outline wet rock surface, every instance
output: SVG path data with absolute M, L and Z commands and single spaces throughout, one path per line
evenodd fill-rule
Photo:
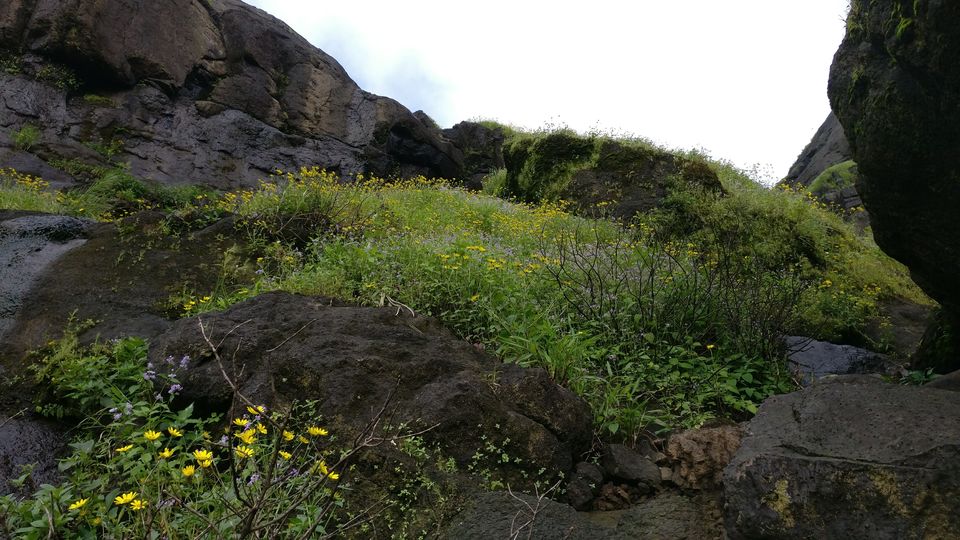
M 799 336 L 790 336 L 785 338 L 788 354 L 788 362 L 803 384 L 808 385 L 820 378 L 831 375 L 862 374 L 882 373 L 891 374 L 896 371 L 897 365 L 885 355 L 849 345 L 839 345 Z
M 26 352 L 61 336 L 69 320 L 95 322 L 79 336 L 84 341 L 130 336 L 152 338 L 165 330 L 170 325 L 172 296 L 185 290 L 211 290 L 220 275 L 222 255 L 234 244 L 232 222 L 225 220 L 179 237 L 167 237 L 156 232 L 163 215 L 158 213 L 141 213 L 119 224 L 87 223 L 83 225 L 85 240 L 69 240 L 65 243 L 45 241 L 43 249 L 23 258 L 17 278 L 0 280 L 0 298 L 18 298 L 0 321 L 8 329 L 5 338 L 0 341 L 0 365 L 19 371 Z M 77 220 L 56 216 L 29 217 L 28 223 L 68 224 L 67 229 L 54 227 L 55 235 L 78 230 Z M 0 241 L 37 242 L 45 236 L 20 238 L 14 235 Z M 31 274 L 25 265 L 45 263 Z M 0 256 L 5 257 L 11 251 L 3 250 Z
M 90 223 L 72 217 L 14 212 L 0 210 L 0 344 L 6 340 L 26 297 L 45 271 L 61 257 L 84 243 Z
M 10 494 L 21 496 L 31 496 L 42 483 L 56 484 L 62 477 L 58 469 L 57 460 L 66 450 L 67 437 L 63 426 L 46 420 L 34 417 L 24 410 L 14 411 L 0 409 L 0 496 Z M 11 483 L 24 473 L 24 467 L 30 467 L 31 475 L 21 487 Z
M 451 335 L 434 320 L 393 308 L 365 308 L 330 300 L 270 292 L 234 306 L 226 311 L 178 321 L 152 343 L 151 358 L 157 363 L 168 355 L 191 355 L 196 365 L 182 376 L 182 401 L 197 403 L 197 409 L 227 411 L 231 406 L 232 391 L 200 330 L 200 321 L 221 355 L 227 374 L 239 373 L 235 380 L 240 392 L 252 399 L 272 406 L 298 399 L 318 399 L 320 412 L 338 429 L 359 430 L 386 404 L 394 424 L 407 421 L 411 426 L 432 427 L 423 438 L 441 443 L 448 454 L 464 465 L 489 440 L 509 456 L 521 459 L 527 467 L 569 472 L 577 457 L 589 448 L 592 436 L 592 417 L 586 402 L 551 381 L 545 371 L 504 364 Z
M 731 538 L 837 538 L 860 539 L 891 538 L 954 538 L 960 536 L 960 516 L 956 512 L 960 494 L 960 402 L 952 391 L 886 384 L 870 376 L 845 376 L 825 379 L 802 391 L 769 398 L 747 426 L 747 437 L 724 473 L 724 488 L 726 527 Z

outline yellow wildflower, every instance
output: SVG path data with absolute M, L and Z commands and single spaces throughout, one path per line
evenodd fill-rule
M 131 502 L 135 500 L 138 495 L 134 492 L 130 492 L 117 496 L 114 500 L 115 505 L 123 505 Z
M 158 439 L 161 435 L 161 433 L 153 430 L 149 430 L 144 433 L 144 437 L 148 440 L 150 441 L 154 441 Z
M 316 437 L 317 436 L 324 436 L 328 435 L 328 431 L 322 427 L 316 426 L 310 426 L 308 429 L 308 433 L 312 436 Z
M 256 430 L 261 434 L 266 434 L 267 432 L 267 428 L 261 423 L 257 423 L 256 426 Z
M 309 440 L 304 437 L 305 436 L 299 435 L 297 438 L 298 441 L 305 444 L 309 443 Z
M 165 448 L 164 450 L 159 453 L 159 457 L 163 459 L 167 459 L 173 456 L 174 452 L 174 451 L 168 448 Z
M 293 440 L 295 436 L 292 432 L 284 430 L 282 433 L 282 435 L 285 441 L 289 441 Z
M 173 437 L 180 437 L 182 436 L 182 432 L 176 428 L 171 426 L 167 428 L 168 433 Z
M 288 460 L 292 457 L 292 454 L 288 452 L 284 451 L 279 451 L 278 453 L 283 459 Z
M 238 458 L 245 459 L 253 456 L 255 452 L 254 449 L 248 446 L 241 445 L 236 447 L 235 448 L 235 452 Z
M 194 458 L 198 461 L 212 460 L 213 455 L 211 451 L 204 449 L 199 450 L 195 450 L 193 453 Z
M 248 429 L 248 430 L 241 432 L 236 433 L 235 436 L 241 440 L 244 443 L 248 445 L 254 443 L 255 439 L 255 435 L 256 431 L 253 429 Z
M 256 408 L 248 406 L 247 411 L 252 415 L 257 416 L 261 415 L 266 412 L 266 410 L 265 406 L 261 405 L 260 405 L 256 407 Z
M 146 506 L 146 502 L 145 504 L 144 501 L 137 499 L 138 500 L 133 500 L 130 504 L 131 509 L 134 511 L 138 511 L 142 509 Z
M 88 502 L 88 498 L 81 498 L 76 501 L 69 506 L 69 510 L 71 511 L 80 509 Z
M 133 444 L 130 444 L 125 446 L 117 448 L 116 451 L 118 453 L 123 453 L 128 451 L 133 448 Z
M 248 421 L 242 418 L 236 418 L 233 420 L 233 424 L 239 427 L 244 427 L 247 425 Z
M 189 465 L 181 469 L 182 474 L 186 477 L 191 477 L 195 472 L 195 468 L 193 465 Z
M 207 459 L 209 460 L 203 460 L 199 462 L 199 463 L 202 468 L 209 468 L 212 464 L 212 460 Z

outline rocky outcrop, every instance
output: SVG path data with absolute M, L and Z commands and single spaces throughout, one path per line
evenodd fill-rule
M 831 112 L 792 166 L 783 181 L 792 185 L 799 184 L 808 187 L 825 171 L 833 166 L 851 159 L 851 152 L 843 129 L 835 115 Z
M 463 182 L 469 188 L 478 190 L 482 188 L 482 182 L 483 178 L 504 167 L 503 146 L 506 136 L 503 129 L 499 127 L 492 127 L 476 122 L 465 121 L 443 131 L 444 135 L 464 152 L 464 169 Z
M 918 285 L 943 305 L 947 317 L 953 322 L 960 321 L 960 280 L 955 279 L 960 266 L 960 167 L 960 4 L 956 2 L 885 0 L 867 2 L 860 0 L 853 2 L 847 25 L 847 33 L 834 59 L 829 82 L 829 96 L 833 110 L 843 126 L 861 173 L 857 188 L 871 217 L 874 235 L 880 247 L 907 266 Z M 951 369 L 960 368 L 960 338 L 954 337 Z
M 561 199 L 574 203 L 582 212 L 603 214 L 618 218 L 628 217 L 658 207 L 677 185 L 696 186 L 706 190 L 722 192 L 722 187 L 715 172 L 703 161 L 685 158 L 642 143 L 626 144 L 608 139 L 580 136 L 564 130 L 545 135 L 516 137 L 504 149 L 506 180 L 502 193 L 530 202 Z
M 572 469 L 575 458 L 589 449 L 592 437 L 592 416 L 586 403 L 552 381 L 544 371 L 503 363 L 448 333 L 435 320 L 392 308 L 364 308 L 325 299 L 270 292 L 234 306 L 226 311 L 178 321 L 153 342 L 150 355 L 155 363 L 170 355 L 190 355 L 195 365 L 180 377 L 184 388 L 180 397 L 184 403 L 196 403 L 197 410 L 225 412 L 232 406 L 233 392 L 200 329 L 200 323 L 218 350 L 227 373 L 234 377 L 240 392 L 256 402 L 281 407 L 299 399 L 318 399 L 320 411 L 340 433 L 361 430 L 385 404 L 393 426 L 403 422 L 416 429 L 430 428 L 422 437 L 440 443 L 447 454 L 465 466 L 488 441 L 527 469 L 566 472 Z
M 348 175 L 362 172 L 383 175 L 426 174 L 451 178 L 462 175 L 463 154 L 432 125 L 428 125 L 397 102 L 361 90 L 334 59 L 311 45 L 282 22 L 238 0 L 175 0 L 168 2 L 13 0 L 0 7 L 0 53 L 6 69 L 0 74 L 0 128 L 14 132 L 29 123 L 40 128 L 42 135 L 33 153 L 67 171 L 77 168 L 75 160 L 86 166 L 128 162 L 133 175 L 166 183 L 200 183 L 222 188 L 252 184 L 275 169 L 317 165 Z M 11 159 L 10 149 L 0 149 L 0 164 Z
M 845 376 L 826 379 L 802 391 L 767 399 L 747 427 L 747 437 L 723 475 L 727 530 L 731 538 L 770 538 L 793 539 L 820 538 L 870 539 L 881 538 L 955 538 L 960 536 L 960 514 L 956 512 L 960 494 L 960 403 L 955 392 L 887 384 L 868 376 Z

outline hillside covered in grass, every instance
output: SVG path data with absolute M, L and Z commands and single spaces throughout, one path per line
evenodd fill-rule
M 437 318 L 461 337 L 511 362 L 545 368 L 553 378 L 590 402 L 599 432 L 633 439 L 644 433 L 699 426 L 711 418 L 746 418 L 766 396 L 796 388 L 785 362 L 782 335 L 799 335 L 884 347 L 883 304 L 890 298 L 929 303 L 909 279 L 904 268 L 879 252 L 868 233 L 861 234 L 808 194 L 762 187 L 733 167 L 694 156 L 678 156 L 645 145 L 644 151 L 682 164 L 693 160 L 718 180 L 722 189 L 709 189 L 676 176 L 656 209 L 628 218 L 604 217 L 611 202 L 602 200 L 588 207 L 560 199 L 563 188 L 546 188 L 520 202 L 458 188 L 445 181 L 423 178 L 395 181 L 359 177 L 348 180 L 316 168 L 282 172 L 263 180 L 258 188 L 220 193 L 198 187 L 150 187 L 120 169 L 110 171 L 88 187 L 59 193 L 45 190 L 43 181 L 4 170 L 0 206 L 117 221 L 141 211 L 159 209 L 166 216 L 154 233 L 189 242 L 191 233 L 228 216 L 244 240 L 238 249 L 209 256 L 220 268 L 216 287 L 210 290 L 183 290 L 171 295 L 165 309 L 180 317 L 221 309 L 273 289 L 338 298 L 369 305 L 388 305 Z M 564 133 L 513 133 L 529 153 L 557 137 L 596 152 L 611 146 L 636 147 L 636 143 Z M 542 171 L 545 186 L 568 181 L 578 164 L 553 160 L 554 176 Z M 489 176 L 486 191 L 503 194 L 505 171 Z

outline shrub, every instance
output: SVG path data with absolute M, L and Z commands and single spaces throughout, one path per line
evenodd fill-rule
M 15 147 L 19 150 L 27 152 L 31 150 L 40 140 L 41 136 L 40 130 L 35 126 L 31 124 L 26 124 L 14 133 L 13 140 Z

